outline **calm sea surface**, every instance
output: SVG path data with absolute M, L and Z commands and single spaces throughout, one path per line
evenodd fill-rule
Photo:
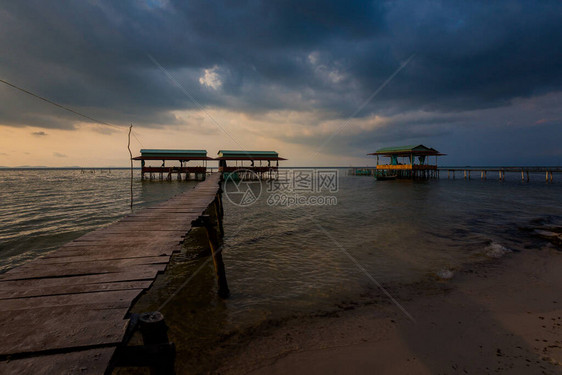
M 174 259 L 166 276 L 159 277 L 154 287 L 134 308 L 139 311 L 160 308 L 173 325 L 171 334 L 178 345 L 178 351 L 191 357 L 222 335 L 243 330 L 266 321 L 329 309 L 340 301 L 352 300 L 374 286 L 350 258 L 354 259 L 379 282 L 385 284 L 414 282 L 435 275 L 449 276 L 461 265 L 519 251 L 530 251 L 543 245 L 544 241 L 520 229 L 543 224 L 562 225 L 562 176 L 554 175 L 555 183 L 545 184 L 543 174 L 531 176 L 531 182 L 523 183 L 515 172 L 503 182 L 494 179 L 411 181 L 376 181 L 371 177 L 345 176 L 346 169 L 340 169 L 339 192 L 331 194 L 338 199 L 336 206 L 272 206 L 268 204 L 266 191 L 252 206 L 240 207 L 224 199 L 225 219 L 224 258 L 231 297 L 223 302 L 217 296 L 212 264 L 208 259 L 200 232 L 195 229 L 186 241 L 186 250 Z M 80 170 L 9 171 L 0 171 L 0 272 L 39 256 L 89 231 L 117 220 L 129 212 L 129 172 L 124 169 L 83 174 Z M 194 186 L 194 182 L 141 182 L 135 170 L 134 193 L 135 209 L 163 200 Z M 186 276 L 198 273 L 187 286 L 178 291 Z M 163 308 L 160 304 L 173 293 L 176 297 Z

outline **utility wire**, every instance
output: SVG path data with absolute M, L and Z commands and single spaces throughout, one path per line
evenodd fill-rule
M 122 129 L 115 125 L 102 121 L 96 119 L 89 116 L 83 114 L 65 106 L 52 101 L 32 92 L 17 86 L 13 84 L 2 79 L 0 79 L 0 82 L 34 97 L 65 110 L 94 122 L 119 129 Z
M 135 138 L 142 148 L 144 148 L 144 145 L 143 144 L 137 136 L 135 131 L 133 129 L 132 134 L 134 138 Z

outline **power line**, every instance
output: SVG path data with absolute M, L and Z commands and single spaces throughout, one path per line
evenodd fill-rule
M 137 136 L 135 131 L 133 129 L 132 134 L 137 141 L 140 145 L 140 146 L 144 148 L 144 146 L 140 139 Z
M 65 110 L 72 113 L 97 123 L 116 128 L 121 130 L 121 128 L 115 125 L 102 121 L 93 118 L 89 116 L 85 115 L 65 106 L 52 101 L 32 92 L 17 86 L 13 84 L 2 79 L 0 79 L 0 82 L 34 97 Z

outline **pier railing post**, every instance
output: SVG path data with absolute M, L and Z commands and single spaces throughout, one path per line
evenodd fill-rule
M 168 328 L 165 323 L 163 315 L 160 312 L 156 311 L 154 312 L 149 312 L 140 314 L 139 321 L 139 329 L 142 336 L 144 345 L 155 345 L 168 344 L 169 342 L 167 332 Z M 174 368 L 175 354 L 174 352 L 170 358 L 159 356 L 158 359 L 158 364 L 150 368 L 151 375 L 170 375 L 175 373 Z
M 165 323 L 163 315 L 158 311 L 139 314 L 131 314 L 129 324 L 125 333 L 122 345 L 117 346 L 113 357 L 108 369 L 111 370 L 116 367 L 149 367 L 151 375 L 175 375 L 175 358 L 176 352 L 174 344 L 170 342 L 167 333 L 168 328 Z M 128 346 L 127 344 L 133 336 L 137 329 L 140 331 L 143 341 L 143 345 Z

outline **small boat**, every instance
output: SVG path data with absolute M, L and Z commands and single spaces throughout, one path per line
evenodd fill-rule
M 389 180 L 393 180 L 397 179 L 397 175 L 383 175 L 379 176 L 375 176 L 375 179 L 378 181 Z
M 378 181 L 390 180 L 394 180 L 398 178 L 397 174 L 395 174 L 389 175 L 382 171 L 378 171 L 378 172 L 374 174 L 375 179 Z

